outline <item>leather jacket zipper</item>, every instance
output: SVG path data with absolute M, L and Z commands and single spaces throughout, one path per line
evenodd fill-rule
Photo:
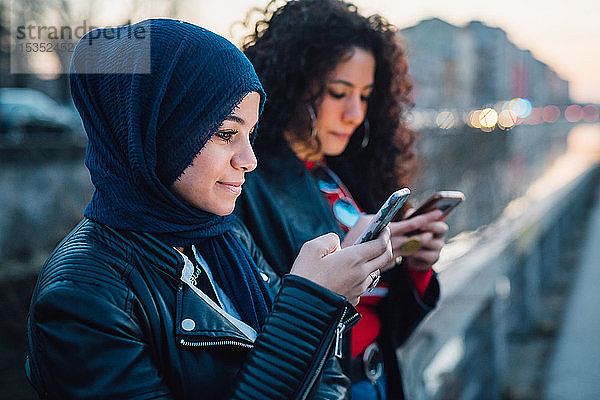
M 232 340 L 203 341 L 199 342 L 186 341 L 185 339 L 181 339 L 180 342 L 181 345 L 191 347 L 198 347 L 221 346 L 237 346 L 247 348 L 249 349 L 254 347 L 253 344 L 250 344 Z
M 347 311 L 347 306 L 346 308 L 345 306 L 344 311 L 336 328 L 336 337 L 335 342 L 334 353 L 335 357 L 339 358 L 340 360 L 342 357 L 342 344 L 343 332 L 345 328 L 345 323 L 344 318 Z
M 355 314 L 347 320 L 343 322 L 343 319 L 347 311 L 347 307 L 346 307 L 343 314 L 341 319 L 336 329 L 336 338 L 334 350 L 334 354 L 337 358 L 341 359 L 343 355 L 342 352 L 342 347 L 343 334 L 347 326 L 356 319 L 360 318 L 360 314 Z
M 335 345 L 334 352 L 337 356 L 338 351 L 341 359 L 341 347 L 342 334 L 348 324 L 355 319 L 360 319 L 360 314 L 355 314 L 350 318 L 344 322 L 343 320 L 348 311 L 348 306 L 345 306 L 339 322 L 336 328 L 335 335 Z M 314 384 L 315 380 L 319 377 L 324 365 L 327 361 L 329 357 L 323 357 L 318 366 L 315 370 L 311 375 L 312 377 L 309 382 L 305 387 L 311 388 Z M 300 398 L 303 400 L 307 398 L 311 391 L 309 390 L 304 390 L 304 396 Z

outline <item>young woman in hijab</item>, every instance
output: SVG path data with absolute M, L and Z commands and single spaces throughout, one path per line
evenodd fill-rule
M 377 15 L 366 18 L 360 15 L 354 5 L 337 0 L 298 0 L 287 2 L 277 9 L 279 2 L 271 2 L 261 14 L 254 33 L 247 38 L 243 50 L 255 67 L 269 99 L 261 118 L 256 147 L 259 166 L 249 179 L 236 208 L 269 262 L 282 274 L 287 272 L 290 261 L 295 258 L 304 242 L 331 230 L 345 237 L 342 247 L 353 243 L 371 216 L 360 213 L 374 214 L 392 191 L 411 185 L 411 177 L 416 173 L 416 157 L 413 146 L 415 136 L 406 123 L 406 113 L 411 104 L 407 64 L 394 27 Z M 395 350 L 408 336 L 419 322 L 436 304 L 439 294 L 438 284 L 431 267 L 438 260 L 447 227 L 437 211 L 408 220 L 390 224 L 395 261 L 376 290 L 363 296 L 357 310 L 364 316 L 352 332 L 351 347 L 345 351 L 347 371 L 354 383 L 353 399 L 383 398 L 387 389 L 388 399 L 402 398 L 402 390 Z
M 333 399 L 344 398 L 347 381 L 337 368 L 333 354 L 339 335 L 359 318 L 353 306 L 392 256 L 388 230 L 379 240 L 351 249 L 340 250 L 336 234 L 327 234 L 306 244 L 282 281 L 268 266 L 243 226 L 231 214 L 247 173 L 257 166 L 251 143 L 265 97 L 260 83 L 248 59 L 228 41 L 202 28 L 182 21 L 154 19 L 125 27 L 91 31 L 78 43 L 73 56 L 70 78 L 73 99 L 82 118 L 89 139 L 86 161 L 95 190 L 82 222 L 59 244 L 42 268 L 32 299 L 28 324 L 29 356 L 26 364 L 28 375 L 42 398 L 51 399 L 224 399 Z

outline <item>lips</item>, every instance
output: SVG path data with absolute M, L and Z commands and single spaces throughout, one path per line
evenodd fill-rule
M 353 134 L 352 132 L 348 133 L 346 133 L 330 131 L 329 133 L 334 136 L 341 139 L 349 139 L 352 135 Z
M 245 181 L 237 182 L 227 182 L 217 181 L 217 185 L 218 184 L 223 188 L 229 191 L 234 194 L 238 195 L 240 194 L 242 190 L 242 186 L 244 182 Z

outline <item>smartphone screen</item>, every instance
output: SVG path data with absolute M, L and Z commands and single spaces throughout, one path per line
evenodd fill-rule
M 377 237 L 388 223 L 391 221 L 395 214 L 399 211 L 401 207 L 408 198 L 410 194 L 410 190 L 408 188 L 404 188 L 392 193 L 375 215 L 367 227 L 356 241 L 354 244 L 364 243 Z

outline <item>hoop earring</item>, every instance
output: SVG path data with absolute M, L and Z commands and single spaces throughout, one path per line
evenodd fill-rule
M 307 104 L 307 111 L 308 109 L 311 125 L 311 133 L 310 138 L 314 140 L 317 136 L 317 131 L 315 127 L 316 117 L 316 115 L 313 108 L 310 104 Z
M 363 122 L 363 138 L 361 144 L 361 149 L 365 149 L 368 145 L 370 140 L 370 127 L 368 119 L 367 120 L 366 116 Z

